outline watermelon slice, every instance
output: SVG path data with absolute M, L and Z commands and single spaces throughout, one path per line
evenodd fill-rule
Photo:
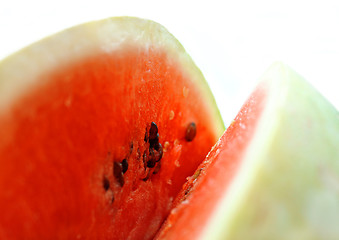
M 244 105 L 231 125 L 210 152 L 205 160 L 198 168 L 194 175 L 190 177 L 176 200 L 176 205 L 155 239 L 212 239 L 239 240 L 250 239 L 254 240 L 273 239 L 321 239 L 326 240 L 339 238 L 339 116 L 337 110 L 294 71 L 280 62 L 271 67 L 263 77 L 258 86 Z
M 224 128 L 213 97 L 201 73 L 176 39 L 161 26 L 151 21 L 134 18 L 122 17 L 93 22 L 72 28 L 34 44 L 0 61 L 0 239 L 152 239 L 172 207 L 172 203 L 187 177 L 191 175 L 223 132 Z

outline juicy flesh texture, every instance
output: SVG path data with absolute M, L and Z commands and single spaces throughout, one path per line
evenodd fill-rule
M 152 238 L 171 209 L 173 199 L 179 191 L 187 176 L 191 175 L 217 139 L 208 107 L 196 87 L 187 78 L 173 60 L 168 60 L 166 54 L 159 50 L 150 48 L 146 51 L 132 49 L 92 57 L 41 77 L 50 79 L 47 84 L 31 90 L 14 104 L 10 111 L 0 116 L 0 213 L 0 239 L 148 239 Z M 159 141 L 163 147 L 160 172 L 153 174 L 154 169 L 144 168 L 143 154 L 150 144 L 144 141 L 145 133 L 153 120 L 159 128 Z M 123 174 L 124 186 L 113 174 L 113 161 L 120 162 L 127 158 L 128 170 Z M 197 134 L 191 143 L 185 140 L 186 126 L 193 121 L 197 127 Z M 147 180 L 147 172 L 151 170 Z
M 189 178 L 178 195 L 174 203 L 175 207 L 158 233 L 156 239 L 164 239 L 168 240 L 173 239 L 198 239 L 210 219 L 219 203 L 226 195 L 231 183 L 238 171 L 247 147 L 250 142 L 253 135 L 259 118 L 263 110 L 266 94 L 260 85 L 243 106 L 237 116 L 217 143 L 212 149 L 202 164 L 197 169 L 194 175 Z

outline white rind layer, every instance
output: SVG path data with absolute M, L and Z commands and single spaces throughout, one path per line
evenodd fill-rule
M 181 66 L 183 74 L 187 74 L 189 80 L 190 78 L 205 97 L 207 109 L 211 111 L 211 117 L 215 125 L 216 136 L 220 136 L 224 130 L 224 126 L 221 120 L 220 114 L 216 106 L 214 98 L 202 74 L 177 40 L 163 27 L 159 24 L 149 20 L 130 17 L 117 17 L 83 24 L 66 30 L 44 39 L 27 47 L 16 53 L 0 61 L 0 113 L 11 107 L 14 101 L 38 86 L 45 83 L 49 79 L 41 77 L 50 72 L 63 67 L 90 56 L 105 53 L 109 54 L 128 49 L 129 46 L 138 47 L 143 51 L 147 51 L 148 47 L 157 48 L 167 51 L 169 60 L 178 63 L 178 67 Z
M 265 108 L 251 142 L 247 150 L 240 169 L 229 190 L 221 200 L 212 215 L 202 234 L 201 239 L 252 240 L 304 240 L 332 240 L 339 239 L 339 115 L 336 109 L 295 72 L 280 62 L 272 66 L 262 78 L 269 94 Z

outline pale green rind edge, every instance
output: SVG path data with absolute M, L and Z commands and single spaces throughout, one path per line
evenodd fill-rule
M 41 84 L 47 79 L 39 79 L 40 76 L 54 69 L 59 69 L 73 62 L 98 53 L 110 53 L 124 48 L 129 45 L 134 46 L 140 46 L 140 48 L 148 48 L 149 46 L 158 47 L 167 51 L 171 59 L 178 62 L 178 66 L 182 67 L 183 73 L 187 74 L 199 89 L 203 96 L 207 107 L 211 111 L 210 118 L 217 138 L 222 134 L 225 128 L 214 98 L 210 89 L 200 70 L 196 65 L 176 38 L 172 35 L 161 25 L 153 21 L 134 17 L 115 17 L 83 24 L 70 28 L 39 41 L 15 53 L 0 61 L 0 113 L 10 107 L 12 102 L 22 95 Z
M 244 158 L 239 173 L 234 180 L 229 191 L 220 202 L 204 230 L 201 239 L 210 239 L 241 240 L 245 239 L 258 240 L 278 240 L 282 239 L 297 240 L 331 240 L 339 239 L 339 114 L 335 108 L 301 77 L 287 66 L 281 63 L 276 63 L 262 76 L 262 81 L 270 89 L 266 107 L 260 119 L 257 129 Z

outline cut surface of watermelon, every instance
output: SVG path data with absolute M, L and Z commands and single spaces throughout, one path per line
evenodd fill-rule
M 154 235 L 171 209 L 173 200 L 187 177 L 192 174 L 223 131 L 223 124 L 210 91 L 201 73 L 179 43 L 160 25 L 147 20 L 123 17 L 104 20 L 74 27 L 30 46 L 0 62 L 0 233 L 0 239 L 151 239 Z
M 263 75 L 262 79 L 235 119 L 201 165 L 184 186 L 176 201 L 176 205 L 155 239 L 259 239 L 337 239 L 339 235 L 338 227 L 339 223 L 339 151 L 337 145 L 339 141 L 339 117 L 336 109 L 295 72 L 282 63 L 276 63 Z

